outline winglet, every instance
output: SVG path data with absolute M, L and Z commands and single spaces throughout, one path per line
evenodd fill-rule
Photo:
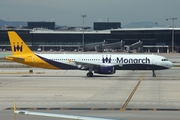
M 15 31 L 8 31 L 9 40 L 10 42 L 13 55 L 25 54 L 29 53 L 33 53 L 30 49 L 24 42 L 20 37 Z

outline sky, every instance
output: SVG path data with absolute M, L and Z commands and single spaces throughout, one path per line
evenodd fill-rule
M 0 19 L 8 21 L 47 21 L 47 22 L 51 21 L 55 21 L 57 25 L 66 26 L 83 26 L 83 19 L 80 15 L 88 15 L 84 20 L 85 22 L 85 26 L 93 26 L 93 22 L 121 22 L 122 26 L 123 26 L 132 22 L 138 22 L 147 21 L 156 22 L 159 24 L 168 25 L 166 24 L 172 25 L 173 21 L 171 20 L 166 21 L 166 18 L 178 18 L 174 22 L 176 27 L 180 27 L 180 0 L 0 0 Z

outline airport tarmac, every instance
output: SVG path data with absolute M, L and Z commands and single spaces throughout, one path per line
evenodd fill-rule
M 152 77 L 152 71 L 118 71 L 113 75 L 96 75 L 95 77 L 87 78 L 86 75 L 87 71 L 71 70 L 68 71 L 64 70 L 51 70 L 32 68 L 4 68 L 0 70 L 1 79 L 0 80 L 0 120 L 14 120 L 13 105 L 15 100 L 17 103 L 17 108 L 21 109 L 44 112 L 90 116 L 108 118 L 112 118 L 122 120 L 169 120 L 179 120 L 180 116 L 180 79 L 179 75 L 180 67 L 174 67 L 168 70 L 156 71 L 157 77 Z M 16 115 L 16 120 L 55 120 L 60 118 L 53 118 L 34 116 Z M 33 73 L 29 73 L 29 69 L 33 69 Z

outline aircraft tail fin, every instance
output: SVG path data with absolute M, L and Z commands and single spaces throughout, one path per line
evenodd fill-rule
M 9 38 L 12 51 L 13 55 L 25 54 L 29 53 L 33 53 L 30 49 L 24 42 L 20 37 L 15 31 L 8 31 L 8 34 Z

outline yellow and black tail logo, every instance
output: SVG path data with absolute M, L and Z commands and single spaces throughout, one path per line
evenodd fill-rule
M 34 54 L 30 49 L 24 42 L 16 32 L 12 31 L 8 31 L 9 40 L 10 40 L 11 47 L 13 54 L 13 55 L 26 54 L 30 54 L 28 53 Z
M 23 42 L 19 43 L 18 41 L 16 45 L 14 41 L 13 43 L 14 48 L 14 52 L 18 52 L 16 51 L 21 52 L 23 51 Z

